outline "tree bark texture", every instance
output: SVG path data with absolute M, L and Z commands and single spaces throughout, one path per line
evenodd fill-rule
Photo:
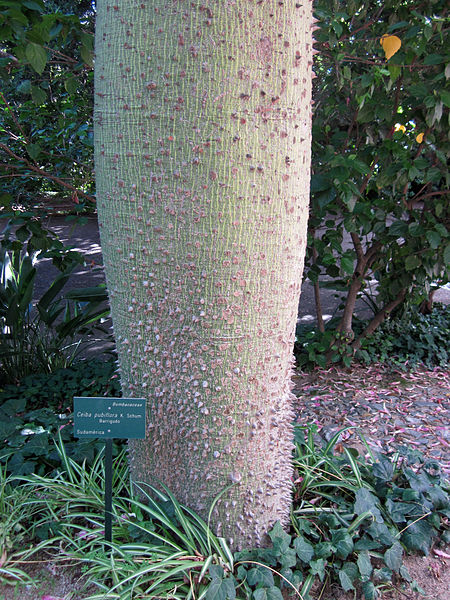
M 276 520 L 287 523 L 291 498 L 292 419 L 290 381 L 292 354 L 305 248 L 310 170 L 312 51 L 312 2 L 231 0 L 197 1 L 99 0 L 97 6 L 95 85 L 95 155 L 100 233 L 124 395 L 148 398 L 147 440 L 130 442 L 131 473 L 134 481 L 164 482 L 180 501 L 206 517 L 214 498 L 232 483 L 214 508 L 212 522 L 216 532 L 230 540 L 234 548 L 258 545 Z

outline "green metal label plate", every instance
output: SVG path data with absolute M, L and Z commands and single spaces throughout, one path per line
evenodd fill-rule
M 74 397 L 74 437 L 105 438 L 144 439 L 145 435 L 146 411 L 145 413 L 146 400 L 142 398 L 116 398 L 94 397 Z

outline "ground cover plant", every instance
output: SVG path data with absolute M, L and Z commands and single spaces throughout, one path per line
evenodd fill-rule
M 448 520 L 450 516 L 449 488 L 436 463 L 424 461 L 420 454 L 405 449 L 390 457 L 379 455 L 359 456 L 354 449 L 336 450 L 341 431 L 325 445 L 317 441 L 314 428 L 296 428 L 294 500 L 289 531 L 276 524 L 270 533 L 267 547 L 232 553 L 225 540 L 215 535 L 198 515 L 180 505 L 167 489 L 154 490 L 146 486 L 131 489 L 125 452 L 120 453 L 115 460 L 113 491 L 113 542 L 109 546 L 104 539 L 104 470 L 102 453 L 91 464 L 79 463 L 68 457 L 61 439 L 55 443 L 61 458 L 61 467 L 53 478 L 30 475 L 15 478 L 14 490 L 20 490 L 26 518 L 32 513 L 34 523 L 30 537 L 24 539 L 23 528 L 12 528 L 8 545 L 11 557 L 0 576 L 6 581 L 21 580 L 13 559 L 15 545 L 37 544 L 83 565 L 87 583 L 96 585 L 98 592 L 80 596 L 93 600 L 108 599 L 133 600 L 150 596 L 181 599 L 200 598 L 207 600 L 229 599 L 280 600 L 284 597 L 309 599 L 323 593 L 335 581 L 345 590 L 359 590 L 365 599 L 377 598 L 383 590 L 407 584 L 415 586 L 403 564 L 405 554 L 412 551 L 427 554 L 432 544 L 449 542 Z
M 297 329 L 297 341 L 295 347 L 297 361 L 300 367 L 325 366 L 329 359 L 330 344 L 334 354 L 331 358 L 332 363 L 342 361 L 345 366 L 350 366 L 354 358 L 365 364 L 376 363 L 391 365 L 392 367 L 413 368 L 422 364 L 430 368 L 437 366 L 444 367 L 448 365 L 449 359 L 448 349 L 450 345 L 450 307 L 436 302 L 431 312 L 424 315 L 416 304 L 387 319 L 371 334 L 362 340 L 360 348 L 355 351 L 351 347 L 331 342 L 336 336 L 336 318 L 328 323 L 323 333 L 314 324 L 299 325 Z M 366 328 L 368 321 L 355 319 L 354 326 L 356 334 Z
M 81 361 L 67 368 L 57 370 L 53 373 L 40 373 L 24 377 L 19 385 L 9 384 L 0 388 L 0 465 L 11 475 L 34 473 L 42 475 L 51 473 L 61 465 L 60 456 L 55 450 L 52 440 L 58 432 L 65 443 L 66 453 L 77 460 L 86 460 L 88 464 L 94 459 L 95 452 L 101 448 L 101 444 L 95 439 L 74 440 L 73 436 L 72 415 L 74 396 L 101 396 L 120 397 L 120 389 L 115 360 L 106 361 L 98 360 L 87 360 Z M 120 446 L 119 441 L 114 448 Z
M 402 312 L 400 316 L 386 320 L 374 333 L 362 342 L 360 350 L 356 352 L 356 357 L 361 361 L 367 363 L 375 362 L 386 363 L 397 366 L 404 365 L 412 367 L 422 364 L 428 367 L 439 366 L 444 367 L 448 365 L 449 359 L 450 337 L 450 305 L 435 303 L 432 310 L 429 314 L 424 314 L 416 307 L 411 307 Z

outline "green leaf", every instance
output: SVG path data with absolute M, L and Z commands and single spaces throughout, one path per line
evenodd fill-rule
M 366 512 L 370 512 L 374 517 L 377 522 L 381 523 L 383 522 L 383 518 L 377 506 L 378 501 L 377 497 L 365 488 L 361 488 L 356 491 L 355 496 L 354 510 L 357 515 L 361 515 Z
M 391 81 L 395 82 L 398 77 L 401 73 L 401 67 L 397 65 L 391 64 L 389 64 L 388 67 L 389 72 Z
M 346 529 L 340 529 L 332 532 L 332 543 L 336 549 L 336 555 L 342 559 L 346 559 L 349 554 L 353 551 L 353 546 L 354 546 L 352 537 L 349 534 Z
M 318 575 L 320 580 L 323 581 L 323 580 L 325 576 L 325 570 L 326 560 L 322 558 L 320 558 L 320 559 L 312 561 L 310 561 L 310 570 L 311 574 L 316 575 Z
M 358 568 L 362 578 L 364 579 L 368 579 L 372 572 L 372 567 L 370 557 L 368 551 L 361 551 L 358 556 L 357 563 Z
M 321 543 L 317 543 L 314 547 L 314 553 L 316 558 L 322 558 L 326 559 L 327 558 L 333 554 L 334 549 L 333 545 L 329 542 L 319 542 Z
M 309 563 L 312 558 L 314 554 L 314 549 L 312 545 L 306 541 L 302 535 L 294 539 L 294 547 L 296 551 L 298 557 L 305 563 Z
M 447 244 L 443 254 L 444 264 L 446 265 L 450 265 L 450 244 Z
M 31 85 L 31 94 L 33 101 L 36 105 L 41 105 L 45 103 L 47 99 L 47 95 L 46 93 L 41 87 L 33 85 L 32 87 Z
M 373 539 L 386 546 L 390 545 L 394 542 L 394 538 L 392 534 L 388 528 L 385 523 L 380 523 L 374 522 L 367 528 L 367 532 Z
M 442 488 L 438 486 L 433 486 L 428 492 L 428 496 L 436 509 L 441 510 L 450 508 L 450 496 L 442 490 Z
M 401 21 L 391 25 L 387 28 L 387 32 L 390 33 L 399 29 L 402 29 L 407 27 L 411 24 L 407 21 Z
M 283 568 L 294 567 L 297 563 L 297 556 L 295 550 L 292 548 L 288 548 L 282 553 L 278 554 L 278 559 L 281 564 Z
M 375 569 L 373 575 L 373 579 L 380 580 L 378 581 L 388 582 L 392 581 L 392 574 L 393 576 L 392 570 L 386 567 L 382 567 L 381 569 Z
M 23 80 L 17 87 L 17 92 L 24 94 L 29 94 L 31 91 L 31 81 L 29 80 Z
M 258 566 L 249 570 L 247 578 L 247 581 L 250 586 L 255 586 L 259 584 L 265 587 L 272 587 L 274 584 L 274 580 L 273 575 L 271 570 L 262 566 Z
M 31 457 L 40 456 L 48 456 L 49 452 L 49 436 L 45 432 L 40 434 L 34 434 L 24 446 L 24 455 L 33 456 Z
M 40 74 L 44 71 L 48 58 L 46 50 L 40 45 L 32 42 L 29 42 L 26 47 L 25 52 L 26 57 L 35 71 Z
M 410 583 L 412 580 L 412 578 L 406 566 L 404 565 L 402 565 L 400 569 L 400 576 L 406 581 Z
M 328 175 L 321 173 L 316 173 L 311 176 L 310 189 L 312 194 L 330 189 L 332 187 L 332 183 Z
M 62 30 L 63 28 L 63 24 L 60 22 L 53 24 L 49 32 L 50 41 L 56 38 Z
M 442 236 L 440 237 L 447 238 L 449 235 L 449 233 L 447 229 L 443 224 L 444 223 L 435 223 L 434 228 L 435 226 L 436 231 Z
M 450 108 L 450 92 L 446 90 L 441 90 L 439 93 L 443 102 L 446 106 Z
M 0 440 L 6 440 L 15 433 L 17 429 L 20 425 L 21 421 L 15 419 L 6 421 L 3 415 L 0 421 Z
M 425 56 L 423 63 L 425 65 L 435 65 L 443 63 L 445 59 L 444 56 L 437 54 L 429 54 Z
M 91 67 L 93 67 L 94 62 L 93 61 L 93 51 L 89 49 L 84 46 L 82 46 L 80 50 L 80 54 L 85 64 Z
M 405 270 L 407 271 L 411 271 L 417 268 L 421 265 L 421 259 L 419 256 L 415 255 L 408 255 L 405 261 Z
M 426 233 L 426 237 L 429 243 L 431 248 L 434 249 L 438 248 L 441 242 L 441 237 L 437 231 L 432 230 L 428 230 Z
M 345 562 L 342 566 L 342 569 L 348 576 L 352 582 L 356 580 L 359 576 L 359 571 L 356 564 L 353 562 L 347 561 L 349 562 Z
M 429 553 L 434 536 L 434 532 L 430 524 L 423 519 L 416 521 L 410 521 L 402 535 L 401 540 L 409 550 L 422 552 L 425 556 Z
M 408 226 L 408 232 L 411 236 L 415 237 L 419 237 L 424 234 L 424 229 L 422 225 L 420 223 L 414 222 Z
M 390 482 L 392 479 L 394 470 L 392 462 L 388 459 L 382 456 L 378 461 L 374 463 L 372 471 L 374 476 L 379 479 L 383 482 Z
M 36 12 L 42 13 L 44 12 L 44 8 L 43 3 L 32 0 L 27 0 L 23 2 L 23 5 L 31 10 L 38 11 Z
M 277 521 L 272 529 L 269 533 L 269 536 L 272 541 L 273 545 L 274 551 L 281 554 L 287 551 L 290 545 L 291 541 L 291 536 L 286 533 L 282 527 L 279 521 Z
M 386 509 L 388 510 L 390 518 L 396 523 L 401 523 L 406 522 L 406 515 L 408 515 L 415 510 L 415 505 L 410 503 L 400 502 L 399 501 L 393 502 L 389 497 L 386 502 Z
M 236 597 L 236 590 L 234 578 L 229 577 L 225 578 L 214 578 L 207 589 L 205 596 L 204 595 L 205 600 L 234 600 Z
M 342 587 L 346 592 L 355 589 L 352 583 L 352 581 L 348 575 L 344 570 L 340 570 L 338 573 L 339 579 Z
M 341 259 L 341 267 L 344 272 L 349 274 L 353 274 L 354 268 L 354 259 L 351 257 L 342 256 Z
M 78 90 L 78 83 L 77 79 L 73 76 L 69 76 L 64 82 L 64 86 L 66 90 L 69 94 L 75 94 Z
M 27 151 L 29 155 L 33 160 L 37 159 L 41 151 L 41 147 L 37 144 L 28 144 L 26 147 Z
M 374 585 L 371 581 L 366 581 L 362 583 L 362 589 L 364 596 L 365 600 L 374 600 L 378 597 L 378 593 Z
M 406 223 L 403 221 L 395 221 L 390 225 L 389 229 L 389 233 L 397 238 L 398 237 L 405 237 L 408 231 L 408 227 Z
M 402 564 L 403 550 L 401 544 L 397 541 L 385 552 L 384 557 L 385 562 L 388 567 L 393 571 L 398 573 Z
M 222 579 L 224 575 L 224 568 L 219 565 L 212 564 L 209 568 L 209 573 L 212 579 Z
M 269 588 L 260 588 L 254 591 L 252 597 L 255 600 L 283 600 L 283 596 L 280 589 L 277 587 L 273 586 Z

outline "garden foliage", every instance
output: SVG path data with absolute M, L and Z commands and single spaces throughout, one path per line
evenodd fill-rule
M 428 554 L 432 543 L 448 541 L 447 523 L 450 516 L 449 490 L 437 465 L 406 449 L 393 456 L 362 457 L 353 449 L 346 449 L 342 455 L 334 451 L 340 432 L 326 445 L 316 442 L 314 428 L 296 430 L 297 445 L 293 458 L 296 474 L 290 530 L 286 531 L 277 523 L 269 533 L 267 547 L 242 551 L 233 555 L 224 539 L 215 536 L 206 523 L 189 509 L 180 505 L 168 490 L 161 491 L 145 486 L 140 488 L 140 499 L 136 498 L 130 486 L 125 452 L 117 456 L 114 469 L 113 540 L 108 549 L 105 545 L 103 523 L 104 471 L 102 453 L 89 464 L 81 465 L 68 456 L 61 438 L 56 444 L 60 467 L 52 478 L 30 475 L 2 480 L 3 506 L 16 507 L 20 498 L 26 498 L 26 511 L 12 513 L 15 523 L 8 540 L 6 567 L 0 575 L 5 581 L 20 580 L 21 559 L 41 547 L 82 563 L 89 582 L 98 586 L 98 592 L 88 596 L 89 600 L 112 599 L 125 600 L 150 596 L 159 598 L 219 600 L 277 600 L 300 597 L 306 600 L 322 595 L 325 587 L 335 582 L 347 591 L 359 590 L 365 600 L 376 599 L 382 590 L 406 582 L 415 585 L 403 564 L 404 554 L 411 551 Z M 28 518 L 32 520 L 29 536 L 24 538 L 24 531 Z
M 89 464 L 93 461 L 95 453 L 102 447 L 102 443 L 94 439 L 75 440 L 73 436 L 72 414 L 73 396 L 99 396 L 120 397 L 119 381 L 114 360 L 85 360 L 63 369 L 59 369 L 52 373 L 33 374 L 23 378 L 19 385 L 12 384 L 4 385 L 0 390 L 0 467 L 7 473 L 13 475 L 34 473 L 46 476 L 61 467 L 60 458 L 54 447 L 53 440 L 59 434 L 65 445 L 66 453 L 72 458 L 81 462 L 85 460 Z
M 316 284 L 316 297 L 320 295 L 320 287 L 330 287 L 345 293 L 344 309 L 324 352 L 337 361 L 343 352 L 331 346 L 349 345 L 350 350 L 345 352 L 350 358 L 365 336 L 369 334 L 398 306 L 407 301 L 414 304 L 423 300 L 435 286 L 447 282 L 450 261 L 449 210 L 449 175 L 447 167 L 450 94 L 448 87 L 450 64 L 446 34 L 445 2 L 433 0 L 419 3 L 412 0 L 364 3 L 318 0 L 315 5 L 319 28 L 315 35 L 319 52 L 316 58 L 315 105 L 313 128 L 313 166 L 311 208 L 306 276 Z M 364 331 L 354 340 L 353 317 L 357 297 L 368 292 L 375 284 L 378 292 L 373 318 Z M 320 306 L 318 302 L 319 325 L 323 331 Z M 351 240 L 350 248 L 343 245 L 344 237 Z
M 92 120 L 93 66 L 93 14 L 90 1 L 65 2 L 61 0 L 51 2 L 19 0 L 13 2 L 0 0 L 1 45 L 0 58 L 0 76 L 2 83 L 0 97 L 0 171 L 4 181 L 0 204 L 3 208 L 41 206 L 44 199 L 47 207 L 61 205 L 61 194 L 70 200 L 70 206 L 86 201 L 90 205 L 93 200 L 92 164 L 93 144 Z
M 40 222 L 26 216 L 9 220 L 4 230 L 0 246 L 0 362 L 2 369 L 0 376 L 0 384 L 18 380 L 31 373 L 50 372 L 59 367 L 70 365 L 85 346 L 95 340 L 92 335 L 98 328 L 104 335 L 108 334 L 99 323 L 109 312 L 106 306 L 107 295 L 104 286 L 73 290 L 64 293 L 64 287 L 76 268 L 83 263 L 83 257 L 78 253 L 64 247 L 57 237 L 44 229 Z M 35 283 L 37 278 L 36 260 L 49 257 L 60 271 L 40 298 L 36 299 Z
M 339 319 L 333 319 L 327 324 L 323 333 L 313 324 L 298 324 L 295 351 L 298 366 L 308 368 L 316 365 L 325 366 L 327 359 L 327 351 L 331 348 L 334 354 L 333 360 L 341 360 L 346 366 L 350 366 L 354 356 L 360 362 L 368 364 L 373 363 L 382 363 L 404 369 L 424 365 L 429 368 L 447 366 L 449 362 L 450 332 L 450 307 L 436 302 L 430 314 L 423 314 L 417 306 L 410 306 L 405 310 L 388 318 L 372 333 L 362 339 L 360 348 L 355 352 L 346 344 L 339 345 L 335 328 Z M 367 326 L 368 321 L 355 319 L 353 326 L 356 334 L 362 332 Z

